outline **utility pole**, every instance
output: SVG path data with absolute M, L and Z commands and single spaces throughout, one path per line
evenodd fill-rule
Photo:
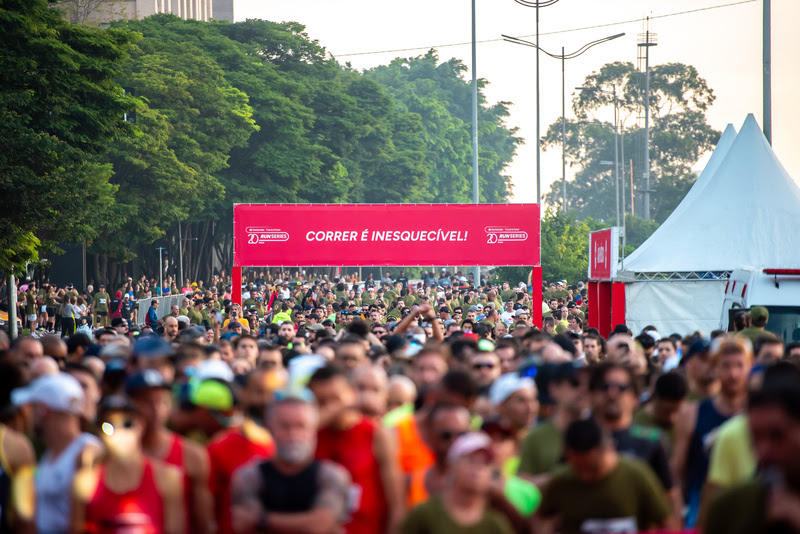
M 182 242 L 183 240 L 181 228 L 181 222 L 179 219 L 178 224 L 178 229 L 179 237 L 178 241 L 179 247 L 179 258 L 180 280 L 178 285 L 179 289 L 183 287 L 184 280 L 183 261 Z
M 645 137 L 644 158 L 643 181 L 643 219 L 650 220 L 650 177 L 649 154 L 649 84 L 649 50 L 651 46 L 658 46 L 654 39 L 656 35 L 649 32 L 649 16 L 647 19 L 647 27 L 643 41 L 641 34 L 638 46 L 645 48 L 645 96 L 644 100 L 645 116 Z
M 472 32 L 472 133 L 473 195 L 473 204 L 479 204 L 479 165 L 478 142 L 478 98 L 477 75 L 476 24 L 476 0 L 472 0 L 471 4 L 472 24 L 471 30 Z M 476 266 L 474 275 L 477 284 L 480 280 L 480 266 Z
M 18 336 L 17 323 L 17 290 L 15 276 L 11 270 L 8 279 L 8 288 L 7 292 L 9 305 L 8 313 L 9 327 L 9 335 L 12 340 Z
M 772 144 L 771 92 L 771 0 L 763 0 L 763 30 L 762 34 L 763 44 L 763 108 L 762 126 L 764 135 L 769 143 Z

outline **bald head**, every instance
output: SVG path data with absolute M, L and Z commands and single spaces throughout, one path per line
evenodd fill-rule
M 67 345 L 59 336 L 53 335 L 46 335 L 40 338 L 40 341 L 42 345 L 44 354 L 57 360 L 66 358 L 68 353 Z
M 90 356 L 84 358 L 82 362 L 83 365 L 92 371 L 92 373 L 98 381 L 102 381 L 103 376 L 105 371 L 105 364 L 102 359 L 94 356 Z
M 394 375 L 388 379 L 388 410 L 392 410 L 402 405 L 415 402 L 417 394 L 416 386 L 410 378 L 404 375 Z
M 44 356 L 34 361 L 31 365 L 31 375 L 34 380 L 43 376 L 48 375 L 58 374 L 60 371 L 58 364 L 55 359 L 49 356 Z
M 172 316 L 168 316 L 165 320 L 164 325 L 164 337 L 168 340 L 172 341 L 177 337 L 179 330 L 179 326 L 177 318 Z

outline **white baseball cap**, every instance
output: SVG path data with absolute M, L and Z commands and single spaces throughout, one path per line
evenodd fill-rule
M 523 389 L 536 387 L 534 381 L 529 377 L 521 377 L 516 373 L 509 373 L 501 376 L 493 383 L 489 390 L 489 400 L 492 405 L 496 406 L 502 403 L 513 394 Z
M 195 376 L 196 381 L 199 382 L 210 379 L 217 379 L 229 382 L 233 382 L 235 377 L 233 371 L 227 363 L 221 360 L 206 360 L 199 365 Z
M 486 434 L 482 432 L 469 432 L 459 437 L 453 442 L 448 451 L 447 458 L 448 462 L 453 462 L 460 458 L 471 454 L 475 452 L 482 451 L 486 453 L 490 459 L 493 458 L 492 442 L 490 437 Z
M 35 380 L 26 387 L 14 389 L 11 393 L 12 403 L 17 406 L 33 403 L 40 403 L 55 411 L 77 414 L 81 414 L 85 406 L 85 395 L 80 383 L 71 375 L 64 373 L 58 373 L 43 376 Z

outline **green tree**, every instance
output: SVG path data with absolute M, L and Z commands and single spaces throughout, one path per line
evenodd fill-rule
M 566 121 L 566 155 L 569 166 L 577 168 L 575 178 L 567 183 L 567 208 L 575 211 L 579 218 L 591 217 L 605 219 L 613 217 L 616 208 L 613 166 L 602 165 L 600 161 L 614 161 L 614 142 L 613 123 L 596 124 L 596 115 L 609 116 L 613 113 L 614 99 L 612 94 L 615 86 L 619 99 L 625 160 L 621 166 L 626 185 L 630 183 L 630 172 L 636 177 L 635 187 L 640 189 L 643 164 L 644 131 L 634 121 L 642 113 L 643 89 L 643 74 L 638 72 L 632 63 L 616 62 L 607 64 L 585 78 L 583 86 L 598 89 L 579 91 L 573 99 L 573 111 L 578 119 Z M 712 150 L 721 135 L 707 123 L 706 112 L 715 99 L 713 91 L 693 66 L 675 63 L 650 67 L 650 107 L 651 113 L 650 156 L 651 218 L 663 223 L 697 178 L 691 168 L 704 153 Z M 561 120 L 550 126 L 543 140 L 545 149 L 561 149 Z M 561 200 L 561 185 L 558 181 L 544 198 L 554 206 Z M 627 164 L 633 159 L 633 171 Z M 637 200 L 637 212 L 642 208 Z
M 428 186 L 435 202 L 468 202 L 472 201 L 471 86 L 464 78 L 467 67 L 456 58 L 441 63 L 435 51 L 431 50 L 427 54 L 413 58 L 397 58 L 388 65 L 369 70 L 365 74 L 386 86 L 404 111 L 416 114 L 421 118 L 423 127 L 420 137 L 427 148 L 425 162 L 431 169 Z M 516 148 L 522 141 L 516 135 L 516 130 L 504 126 L 510 103 L 502 102 L 488 107 L 483 91 L 487 81 L 479 79 L 479 152 L 480 202 L 506 202 L 511 192 L 511 181 L 502 173 L 515 154 Z
M 0 246 L 4 261 L 29 261 L 36 258 L 39 245 L 46 250 L 56 248 L 56 242 L 75 242 L 96 236 L 96 228 L 109 213 L 115 188 L 107 183 L 112 170 L 99 160 L 107 142 L 131 132 L 132 126 L 122 121 L 123 113 L 136 108 L 137 100 L 129 96 L 113 81 L 127 55 L 132 35 L 118 30 L 105 31 L 69 24 L 43 0 L 7 0 L 0 5 L 0 121 L 0 227 Z M 4 263 L 0 268 L 7 271 L 13 266 Z
M 587 278 L 588 272 L 589 233 L 607 226 L 590 218 L 579 221 L 575 214 L 547 208 L 541 221 L 541 241 L 542 273 L 543 279 L 550 281 L 564 279 L 571 283 Z

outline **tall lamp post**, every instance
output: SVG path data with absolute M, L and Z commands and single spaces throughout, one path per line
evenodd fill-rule
M 565 213 L 567 208 L 566 191 L 566 174 L 565 145 L 566 141 L 565 126 L 565 60 L 577 58 L 594 46 L 616 39 L 625 35 L 625 33 L 620 33 L 587 43 L 573 53 L 565 54 L 563 46 L 560 55 L 550 53 L 540 47 L 536 44 L 522 39 L 505 35 L 502 35 L 505 41 L 515 44 L 532 47 L 537 50 L 537 58 L 539 50 L 552 58 L 561 60 L 562 72 L 562 116 L 561 120 L 562 138 L 562 209 Z M 538 117 L 537 115 L 537 166 L 538 164 L 538 148 L 539 146 Z M 541 193 L 538 190 L 539 184 L 537 178 L 537 195 Z M 538 94 L 538 75 L 537 77 L 537 96 Z
M 479 204 L 479 163 L 478 140 L 478 95 L 477 80 L 476 21 L 476 0 L 472 0 L 471 6 L 472 54 L 472 149 L 473 179 L 473 204 Z M 480 284 L 480 266 L 475 266 L 474 273 L 475 284 Z
M 550 7 L 560 0 L 515 0 L 515 2 L 523 6 L 531 8 L 535 8 L 536 16 L 536 23 L 535 32 L 536 36 L 535 47 L 537 49 L 536 58 L 536 150 L 537 172 L 536 178 L 537 188 L 537 204 L 541 202 L 541 176 L 540 153 L 540 105 L 539 62 L 539 8 Z

